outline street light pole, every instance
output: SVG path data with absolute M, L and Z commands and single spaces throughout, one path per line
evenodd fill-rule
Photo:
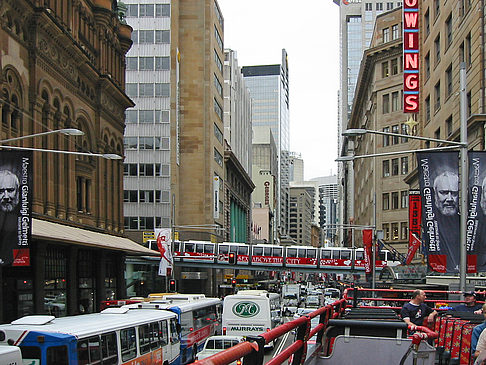
M 467 112 L 466 75 L 466 65 L 463 61 L 460 65 L 460 118 L 460 134 L 461 144 L 460 153 L 461 175 L 461 185 L 460 192 L 461 196 L 460 205 L 460 276 L 459 281 L 460 291 L 465 292 L 466 288 L 467 258 L 467 239 L 466 235 L 467 213 L 467 202 L 468 170 L 468 165 L 467 156 L 468 150 L 467 127 Z

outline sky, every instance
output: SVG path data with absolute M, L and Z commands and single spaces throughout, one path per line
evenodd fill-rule
M 217 0 L 224 18 L 224 47 L 236 50 L 239 66 L 281 64 L 281 51 L 284 47 L 288 53 L 290 97 L 290 142 L 292 152 L 300 153 L 304 161 L 304 180 L 337 173 L 337 129 L 339 76 L 339 7 L 330 0 Z

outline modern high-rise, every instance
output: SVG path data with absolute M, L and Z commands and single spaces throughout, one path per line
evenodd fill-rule
M 163 0 L 150 2 L 138 0 L 127 0 L 127 21 L 134 29 L 132 39 L 134 43 L 127 60 L 127 92 L 137 106 L 127 112 L 127 126 L 125 132 L 126 157 L 125 162 L 125 228 L 134 233 L 140 241 L 142 231 L 151 231 L 158 227 L 174 228 L 179 234 L 179 239 L 222 239 L 224 219 L 224 158 L 223 87 L 224 83 L 223 68 L 224 55 L 223 40 L 223 18 L 216 0 Z
M 246 84 L 249 89 L 252 100 L 252 121 L 254 129 L 254 134 L 253 138 L 255 138 L 255 127 L 265 127 L 270 129 L 276 144 L 278 156 L 277 213 L 278 236 L 281 238 L 287 237 L 289 230 L 289 164 L 290 142 L 289 107 L 289 79 L 287 53 L 284 48 L 282 51 L 282 60 L 281 64 L 270 65 L 248 66 L 242 67 L 242 71 Z
M 392 1 L 384 2 L 380 0 L 362 1 L 353 0 L 349 1 L 345 1 L 333 0 L 340 8 L 340 85 L 339 100 L 338 123 L 338 153 L 341 154 L 346 150 L 347 146 L 342 145 L 346 142 L 340 134 L 348 128 L 348 122 L 352 109 L 361 60 L 363 56 L 363 52 L 369 47 L 373 32 L 376 16 L 384 12 L 401 6 L 402 1 Z M 351 202 L 347 199 L 352 191 L 342 189 L 346 188 L 341 185 L 339 187 L 340 204 L 339 211 L 339 221 L 344 223 L 354 219 L 350 214 Z M 346 178 L 348 173 L 345 168 L 339 163 L 338 170 L 338 180 L 340 181 Z

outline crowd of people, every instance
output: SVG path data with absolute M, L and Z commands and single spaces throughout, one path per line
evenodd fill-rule
M 476 359 L 474 365 L 486 364 L 486 304 L 482 305 L 477 303 L 477 294 L 473 291 L 463 293 L 464 299 L 464 303 L 455 306 L 450 310 L 458 312 L 471 312 L 477 314 L 483 314 L 485 321 L 473 328 L 471 343 L 471 352 Z M 425 319 L 429 323 L 433 323 L 438 312 L 425 303 L 426 298 L 426 294 L 424 290 L 417 289 L 412 294 L 411 300 L 403 305 L 400 315 L 404 322 L 408 324 L 413 332 L 417 326 L 423 326 Z

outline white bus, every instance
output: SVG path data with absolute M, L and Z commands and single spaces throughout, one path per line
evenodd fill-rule
M 262 290 L 241 290 L 237 294 L 225 296 L 223 304 L 223 315 L 222 319 L 223 335 L 238 335 L 242 336 L 249 335 L 257 335 L 269 331 L 277 326 L 281 323 L 280 304 L 280 295 L 276 293 L 272 293 Z M 274 343 L 267 345 L 273 347 Z
M 0 346 L 0 364 L 11 365 L 23 365 L 20 348 L 16 346 Z
M 23 317 L 8 324 L 0 325 L 0 346 L 11 344 L 20 347 L 24 364 L 49 365 L 71 365 L 104 364 L 113 365 L 145 363 L 163 365 L 179 364 L 180 340 L 176 314 L 165 311 L 152 310 L 148 311 L 132 310 L 125 308 L 110 308 L 98 313 L 57 318 L 49 315 L 35 315 Z

